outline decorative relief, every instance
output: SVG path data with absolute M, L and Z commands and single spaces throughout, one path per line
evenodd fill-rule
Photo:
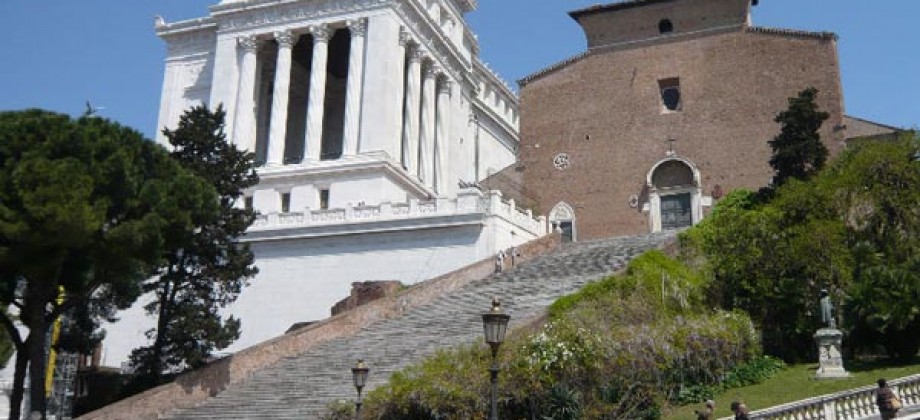
M 352 36 L 361 37 L 365 37 L 367 29 L 367 18 L 361 18 L 354 20 L 347 20 L 346 24 Z
M 409 46 L 408 57 L 410 62 L 415 63 L 421 62 L 424 57 L 424 54 L 418 46 L 417 44 L 410 42 Z
M 314 44 L 317 43 L 322 42 L 324 43 L 329 41 L 331 37 L 332 33 L 329 28 L 327 24 L 321 24 L 319 25 L 312 25 L 308 28 L 310 33 L 313 35 L 313 40 Z
M 242 36 L 237 38 L 238 45 L 246 52 L 256 52 L 259 44 L 258 39 L 254 36 Z
M 569 155 L 566 153 L 560 153 L 555 156 L 553 160 L 553 164 L 557 170 L 564 170 L 568 168 L 571 164 Z
M 442 72 L 441 68 L 437 64 L 432 63 L 423 69 L 423 77 L 426 79 L 435 78 L 438 74 Z
M 560 202 L 552 209 L 550 213 L 549 220 L 553 222 L 564 221 L 569 221 L 574 220 L 574 212 L 571 206 L 564 202 Z
M 283 31 L 278 31 L 274 32 L 274 38 L 278 43 L 280 48 L 292 48 L 295 42 L 295 38 L 290 30 Z

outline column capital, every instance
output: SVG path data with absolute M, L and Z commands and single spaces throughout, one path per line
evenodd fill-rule
M 420 63 L 425 56 L 422 50 L 414 43 L 410 42 L 407 47 L 409 49 L 407 53 L 409 61 L 413 63 Z
M 277 31 L 273 34 L 275 39 L 278 43 L 280 48 L 292 48 L 295 42 L 295 38 L 291 31 L 287 30 L 282 31 Z
M 441 72 L 441 67 L 436 64 L 432 62 L 427 67 L 426 65 L 423 71 L 423 75 L 425 79 L 437 77 Z
M 414 42 L 411 35 L 405 27 L 401 25 L 399 33 L 399 45 L 407 48 L 411 47 Z
M 250 35 L 251 36 L 242 36 L 237 38 L 237 42 L 239 47 L 243 49 L 246 52 L 256 52 L 258 48 L 259 43 L 258 39 L 254 36 Z
M 442 71 L 440 74 L 440 82 L 437 86 L 437 94 L 445 94 L 450 95 L 452 90 L 453 83 Z
M 329 41 L 332 35 L 332 32 L 329 27 L 325 24 L 318 25 L 312 25 L 308 28 L 313 37 L 314 44 L 321 42 L 325 43 Z
M 352 36 L 362 37 L 366 37 L 367 25 L 367 18 L 358 18 L 360 19 L 347 20 L 346 24 Z

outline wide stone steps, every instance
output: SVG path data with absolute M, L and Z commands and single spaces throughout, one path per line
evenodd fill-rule
M 385 383 L 391 374 L 432 354 L 439 349 L 476 342 L 482 335 L 481 313 L 488 310 L 492 297 L 500 298 L 507 313 L 511 314 L 511 329 L 522 325 L 545 312 L 547 306 L 561 296 L 571 293 L 587 283 L 607 276 L 622 269 L 628 261 L 651 247 L 659 246 L 672 237 L 665 234 L 618 238 L 566 245 L 553 252 L 519 264 L 513 269 L 470 284 L 460 290 L 410 310 L 401 317 L 379 321 L 363 329 L 356 335 L 334 339 L 313 348 L 301 355 L 285 358 L 195 407 L 176 411 L 162 418 L 174 419 L 319 419 L 329 403 L 338 400 L 353 401 L 355 397 L 351 369 L 358 359 L 364 359 L 371 368 L 367 391 Z

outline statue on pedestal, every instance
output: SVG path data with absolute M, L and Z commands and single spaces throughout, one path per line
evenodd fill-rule
M 821 289 L 820 307 L 821 321 L 824 327 L 819 329 L 814 336 L 818 348 L 819 366 L 814 376 L 819 379 L 828 378 L 841 378 L 848 377 L 849 373 L 844 370 L 842 352 L 841 354 L 843 333 L 837 329 L 836 321 L 834 317 L 834 308 L 827 289 Z
M 822 288 L 821 292 L 820 305 L 821 320 L 827 328 L 836 329 L 836 321 L 833 315 L 834 310 L 833 305 L 827 290 Z

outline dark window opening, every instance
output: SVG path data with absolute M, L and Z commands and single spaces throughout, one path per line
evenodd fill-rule
M 325 210 L 329 209 L 329 205 L 330 191 L 327 189 L 323 189 L 319 191 L 319 193 L 320 209 Z
M 244 206 L 246 210 L 253 210 L 254 204 L 254 200 L 252 196 L 246 196 L 244 200 Z
M 289 193 L 282 193 L 281 196 L 281 212 L 286 213 L 290 212 L 291 194 Z
M 673 23 L 668 19 L 662 19 L 659 23 L 659 30 L 660 34 L 665 34 L 673 32 L 674 28 L 673 27 Z
M 681 109 L 681 95 L 679 78 L 671 78 L 659 80 L 659 86 L 662 103 L 665 109 L 669 111 L 677 111 Z

